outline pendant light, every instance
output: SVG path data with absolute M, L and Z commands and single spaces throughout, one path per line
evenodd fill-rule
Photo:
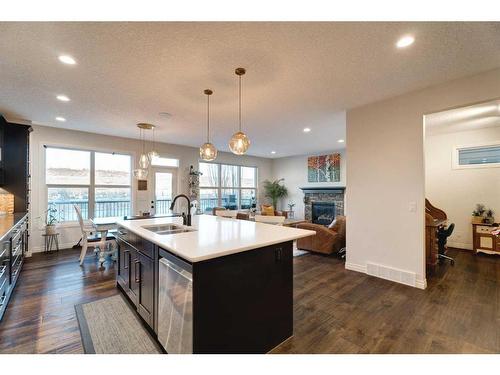
M 241 78 L 247 71 L 243 68 L 236 68 L 235 73 L 239 78 L 239 131 L 234 134 L 233 135 L 229 143 L 229 147 L 233 153 L 238 155 L 242 155 L 246 153 L 250 145 L 250 141 L 246 134 L 242 132 L 241 127 Z
M 203 94 L 207 95 L 207 142 L 203 144 L 200 148 L 199 152 L 200 154 L 200 158 L 206 161 L 212 161 L 216 159 L 217 155 L 217 149 L 210 141 L 210 95 L 212 95 L 213 91 L 209 89 L 205 89 Z
M 152 159 L 159 156 L 158 152 L 156 150 L 155 133 L 155 126 L 153 126 L 152 131 L 152 150 L 148 153 L 150 161 L 152 161 Z
M 148 174 L 148 169 L 151 161 L 150 156 L 146 151 L 145 131 L 154 129 L 154 125 L 146 123 L 140 123 L 136 125 L 140 131 L 140 136 L 142 144 L 142 152 L 139 158 L 139 164 L 138 162 L 140 168 L 134 169 L 133 174 L 136 179 L 142 180 L 147 178 Z

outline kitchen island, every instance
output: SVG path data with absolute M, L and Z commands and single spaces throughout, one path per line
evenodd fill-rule
M 316 234 L 311 231 L 206 215 L 194 216 L 192 226 L 182 226 L 182 218 L 168 218 L 126 221 L 118 221 L 117 241 L 119 246 L 118 259 L 117 285 L 136 308 L 137 312 L 168 353 L 265 353 L 293 335 L 293 240 Z

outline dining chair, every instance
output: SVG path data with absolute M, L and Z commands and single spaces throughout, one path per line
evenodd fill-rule
M 216 216 L 228 218 L 236 218 L 238 211 L 236 210 L 219 210 L 217 211 L 216 212 Z
M 275 225 L 282 226 L 286 218 L 283 216 L 277 216 L 259 215 L 255 215 L 255 222 L 258 222 Z
M 241 220 L 250 220 L 250 214 L 247 212 L 237 212 L 236 219 Z
M 219 211 L 223 211 L 227 209 L 224 207 L 213 207 L 212 210 L 212 215 L 216 216 L 218 210 Z
M 108 230 L 99 230 L 93 225 L 89 226 L 84 223 L 80 208 L 74 203 L 74 208 L 76 212 L 82 235 L 81 252 L 79 259 L 81 265 L 82 265 L 88 249 L 90 246 L 99 257 L 100 267 L 104 263 L 106 255 L 112 255 L 114 261 L 116 258 L 117 244 L 114 235 L 108 233 Z M 111 251 L 106 249 L 111 248 Z

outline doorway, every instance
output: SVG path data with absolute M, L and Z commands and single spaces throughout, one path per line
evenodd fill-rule
M 153 178 L 153 188 L 152 190 L 154 195 L 151 200 L 154 207 L 154 211 L 156 215 L 162 215 L 170 213 L 170 205 L 174 196 L 177 194 L 177 170 L 169 168 L 152 168 Z

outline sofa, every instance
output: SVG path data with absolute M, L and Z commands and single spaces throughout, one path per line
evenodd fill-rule
M 345 246 L 346 238 L 346 216 L 337 216 L 335 223 L 331 229 L 322 225 L 309 223 L 302 223 L 297 225 L 297 228 L 317 231 L 316 235 L 303 238 L 297 240 L 297 248 L 300 249 L 325 254 L 330 254 L 337 252 Z

